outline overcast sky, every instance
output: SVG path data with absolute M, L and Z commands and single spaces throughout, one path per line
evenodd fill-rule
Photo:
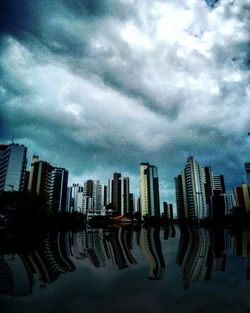
M 245 180 L 244 162 L 250 159 L 250 137 L 246 136 L 250 129 L 250 90 L 249 79 L 250 57 L 249 36 L 250 0 L 187 0 L 39 0 L 8 1 L 0 3 L 1 38 L 0 133 L 2 143 L 9 143 L 14 132 L 16 142 L 27 144 L 29 151 L 29 160 L 34 152 L 42 159 L 50 161 L 53 165 L 66 167 L 70 172 L 70 182 L 81 182 L 86 179 L 99 179 L 103 184 L 115 170 L 131 176 L 133 191 L 138 192 L 140 162 L 145 161 L 158 165 L 162 200 L 174 201 L 174 189 L 173 178 L 181 171 L 188 156 L 193 154 L 201 164 L 212 166 L 215 174 L 223 173 L 229 188 Z

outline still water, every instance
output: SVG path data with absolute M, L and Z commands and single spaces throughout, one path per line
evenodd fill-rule
M 58 312 L 62 313 L 81 312 L 179 312 L 250 312 L 250 231 L 243 230 L 233 234 L 228 229 L 210 229 L 193 227 L 171 227 L 164 229 L 156 228 L 136 228 L 119 226 L 103 229 L 86 228 L 80 232 L 45 232 L 41 234 L 31 234 L 24 246 L 15 245 L 8 250 L 5 244 L 0 257 L 0 310 L 5 313 L 12 312 L 26 313 L 41 312 Z

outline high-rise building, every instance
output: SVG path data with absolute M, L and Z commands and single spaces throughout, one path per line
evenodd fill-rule
M 250 194 L 249 189 L 246 183 L 243 183 L 241 187 L 235 187 L 233 191 L 234 191 L 235 200 L 236 202 L 236 206 L 242 209 L 246 212 L 250 212 Z
M 83 187 L 78 184 L 73 184 L 72 190 L 73 198 L 73 211 L 76 212 L 82 212 L 82 202 L 81 200 L 78 205 L 78 194 L 83 194 Z
M 67 192 L 66 207 L 66 211 L 68 212 L 72 212 L 73 204 L 73 188 L 74 187 L 70 186 L 67 188 Z
M 124 210 L 123 191 L 123 181 L 121 173 L 114 173 L 112 177 L 109 179 L 108 192 L 108 201 L 111 205 L 115 213 L 119 215 L 123 215 L 124 214 Z
M 24 186 L 25 176 L 27 161 L 26 154 L 27 156 L 27 148 L 23 145 L 13 143 L 8 145 L 0 145 L 0 191 L 23 191 Z
M 213 175 L 214 190 L 220 191 L 220 193 L 226 193 L 225 183 L 224 180 L 224 176 L 222 175 Z
M 96 181 L 94 181 L 93 188 L 93 193 L 92 198 L 93 196 L 93 202 L 94 210 L 99 211 L 102 209 L 102 186 L 98 180 Z
M 211 197 L 213 196 L 214 188 L 214 178 L 211 167 L 205 167 L 203 168 L 204 178 L 204 184 L 205 192 L 206 202 L 208 206 L 210 205 Z
M 124 205 L 123 203 L 124 210 L 124 214 L 129 214 L 130 212 L 130 190 L 129 179 L 128 177 L 124 177 L 123 182 L 123 199 Z
M 135 211 L 135 201 L 133 193 L 129 193 L 129 208 L 128 212 L 131 217 L 134 213 Z
M 142 216 L 148 215 L 153 216 L 159 216 L 160 214 L 160 209 L 159 188 L 159 184 L 157 167 L 148 163 L 141 163 L 140 166 L 140 207 Z
M 163 202 L 163 211 L 165 216 L 172 221 L 173 221 L 174 217 L 173 216 L 173 204 L 165 202 Z
M 177 216 L 179 219 L 183 219 L 187 217 L 187 204 L 185 194 L 185 185 L 184 174 L 182 171 L 182 174 L 174 178 L 175 184 L 176 202 L 177 212 Z M 185 198 L 185 202 L 184 200 Z
M 28 191 L 35 193 L 42 196 L 46 201 L 49 201 L 49 195 L 51 188 L 51 179 L 52 169 L 53 167 L 48 162 L 39 160 L 39 157 L 36 155 L 34 155 L 32 161 L 30 169 L 30 173 L 28 187 Z
M 247 178 L 247 182 L 249 189 L 250 187 L 250 162 L 246 162 L 245 165 L 245 169 Z
M 68 172 L 66 169 L 58 167 L 53 167 L 49 162 L 39 160 L 39 156 L 34 155 L 32 159 L 30 170 L 28 186 L 28 191 L 35 193 L 43 197 L 48 203 L 50 208 L 58 212 L 62 211 L 66 211 L 67 197 Z
M 208 207 L 206 201 L 204 177 L 204 172 L 200 165 L 192 155 L 187 160 L 184 170 L 181 174 L 175 178 L 176 193 L 177 203 L 177 208 L 178 218 L 200 219 L 208 216 Z
M 223 220 L 223 218 L 231 213 L 232 213 L 235 203 L 233 195 L 228 193 L 221 193 L 220 190 L 216 190 L 215 189 L 214 194 L 211 200 L 211 218 L 218 221 Z
M 102 208 L 105 208 L 108 203 L 107 195 L 107 191 L 108 189 L 106 185 L 102 185 L 102 202 L 101 204 Z
M 88 180 L 84 182 L 83 186 L 79 186 L 79 184 L 73 184 L 72 191 L 73 204 L 74 210 L 87 215 L 87 219 L 88 218 L 94 215 L 104 215 L 105 211 L 104 209 L 107 204 L 107 187 L 100 184 L 98 180 L 96 181 L 92 180 Z
M 84 195 L 88 196 L 89 197 L 93 198 L 93 194 L 94 182 L 93 180 L 87 180 L 86 182 L 85 180 L 83 187 L 83 191 Z
M 68 172 L 66 169 L 57 167 L 53 167 L 51 173 L 51 179 L 49 193 L 49 204 L 52 210 L 53 210 L 57 212 L 65 212 L 66 210 L 67 191 L 68 177 Z
M 211 218 L 213 214 L 212 211 L 212 206 L 213 198 L 215 195 L 215 191 L 216 193 L 217 201 L 220 194 L 225 194 L 226 190 L 224 180 L 224 176 L 222 175 L 214 175 L 212 171 L 211 167 L 205 167 L 203 168 L 204 180 L 204 185 L 205 191 L 206 203 L 208 210 L 208 214 Z
M 26 170 L 24 180 L 24 184 L 23 191 L 26 192 L 28 191 L 28 185 L 29 181 L 30 173 L 31 172 L 27 171 Z

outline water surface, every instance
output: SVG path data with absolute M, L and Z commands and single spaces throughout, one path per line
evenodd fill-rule
M 1 312 L 9 313 L 14 312 L 27 313 L 58 312 L 62 313 L 79 312 L 201 312 L 250 312 L 250 264 L 249 260 L 250 232 L 245 230 L 231 236 L 229 230 L 223 229 L 210 229 L 194 227 L 144 228 L 123 227 L 117 226 L 105 229 L 96 229 L 88 228 L 77 233 L 71 232 L 46 232 L 42 234 L 31 234 L 30 242 L 23 246 L 14 246 L 9 249 L 3 249 L 0 259 L 0 306 Z

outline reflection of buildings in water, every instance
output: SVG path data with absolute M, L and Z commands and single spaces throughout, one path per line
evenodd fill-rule
M 77 259 L 88 259 L 91 264 L 97 268 L 105 266 L 106 259 L 104 250 L 106 251 L 105 247 L 105 243 L 103 239 L 103 231 L 100 229 L 88 229 L 87 231 L 85 230 L 73 234 L 73 241 L 71 249 L 72 251 L 72 255 Z
M 243 231 L 242 240 L 243 246 L 242 250 L 243 250 L 242 256 L 247 258 L 247 262 L 246 279 L 249 280 L 250 280 L 250 231 L 246 230 Z
M 0 294 L 8 294 L 12 296 L 22 296 L 31 294 L 34 279 L 34 275 L 37 275 L 41 287 L 45 287 L 46 284 L 56 280 L 60 274 L 67 272 L 75 271 L 75 267 L 69 256 L 68 250 L 69 246 L 67 233 L 49 233 L 34 250 L 26 253 L 7 257 L 1 256 L 0 259 Z
M 131 252 L 132 248 L 132 240 L 133 236 L 132 231 L 131 229 L 121 228 L 114 228 L 105 237 L 107 244 L 107 248 L 113 264 L 115 266 L 120 270 L 127 268 L 130 264 L 137 264 L 137 263 L 133 256 Z
M 25 296 L 31 294 L 34 278 L 38 278 L 41 288 L 54 281 L 63 273 L 76 270 L 72 259 L 86 259 L 96 268 L 105 267 L 110 261 L 119 271 L 137 263 L 132 253 L 134 243 L 138 245 L 149 264 L 149 279 L 163 279 L 165 270 L 165 265 L 160 238 L 160 228 L 141 228 L 138 232 L 129 227 L 113 227 L 106 229 L 87 229 L 77 233 L 70 232 L 64 233 L 48 233 L 34 250 L 24 254 L 9 256 L 0 256 L 0 294 L 7 294 L 13 296 Z M 239 255 L 247 259 L 247 269 L 246 278 L 250 281 L 250 231 L 244 230 L 232 238 L 228 230 L 218 228 L 208 229 L 195 226 L 186 227 L 180 226 L 180 237 L 177 258 L 177 263 L 181 266 L 183 273 L 184 288 L 188 288 L 194 281 L 210 280 L 216 271 L 225 271 L 227 252 L 232 251 L 234 255 Z M 164 240 L 175 236 L 175 227 L 171 225 L 164 230 Z
M 75 233 L 71 236 L 73 237 L 72 244 L 71 248 L 70 246 L 71 255 L 77 259 L 82 259 L 82 261 L 85 257 L 86 259 L 86 255 L 84 250 L 86 238 L 86 232 L 84 229 L 83 231 Z
M 176 232 L 175 227 L 172 223 L 171 226 L 171 238 L 175 238 L 176 236 Z
M 26 261 L 31 269 L 33 273 L 37 273 L 40 281 L 40 286 L 46 286 L 46 283 L 49 283 L 57 279 L 59 275 L 66 272 L 70 272 L 75 270 L 75 266 L 69 257 L 67 253 L 66 245 L 67 237 L 64 233 L 49 233 L 43 240 L 40 246 L 33 251 L 29 253 L 25 256 Z
M 72 259 L 88 259 L 90 263 L 97 268 L 104 267 L 109 260 L 120 270 L 127 268 L 132 265 L 138 264 L 132 253 L 134 243 L 138 243 L 142 249 L 147 245 L 151 262 L 151 273 L 150 277 L 160 279 L 163 275 L 165 264 L 162 254 L 159 233 L 160 230 L 151 229 L 146 231 L 146 241 L 142 242 L 142 235 L 130 227 L 116 227 L 107 229 L 88 229 L 78 233 L 69 232 L 65 233 L 49 233 L 41 238 L 41 242 L 35 248 L 24 254 L 13 257 L 0 257 L 0 293 L 14 295 L 27 295 L 31 293 L 34 277 L 38 280 L 40 287 L 44 287 L 48 284 L 56 280 L 61 274 L 76 270 Z
M 137 264 L 137 262 L 133 256 L 131 252 L 131 251 L 133 248 L 133 239 L 134 231 L 129 228 L 121 228 L 119 229 L 118 238 L 120 243 L 123 249 L 125 258 L 128 264 Z
M 230 252 L 231 254 L 233 250 L 232 241 L 232 236 L 229 230 L 230 229 L 224 229 L 224 234 L 225 246 L 225 250 L 228 254 Z
M 192 283 L 199 280 L 203 280 L 210 279 L 211 273 L 211 238 L 207 229 L 202 229 L 192 226 L 185 229 L 184 232 L 181 228 L 181 237 L 179 247 L 182 251 L 178 251 L 177 262 L 181 265 L 183 272 L 184 288 L 188 288 Z
M 173 224 L 166 226 L 164 229 L 164 240 L 168 240 L 170 238 L 175 238 L 176 234 L 175 226 Z
M 133 247 L 133 243 L 136 242 L 140 247 L 149 261 L 150 265 L 150 278 L 154 279 L 158 279 L 162 278 L 164 274 L 165 264 L 162 252 L 160 238 L 159 236 L 160 230 L 159 228 L 140 231 L 141 232 L 136 232 L 130 227 L 114 227 L 107 230 L 99 229 L 88 229 L 73 235 L 73 247 L 71 247 L 72 254 L 74 257 L 82 259 L 87 258 L 91 264 L 98 268 L 99 267 L 104 267 L 107 261 L 111 260 L 113 265 L 120 270 L 127 268 L 132 265 L 138 264 L 132 253 Z M 175 229 L 171 226 L 170 231 L 170 237 L 175 236 Z
M 160 228 L 150 228 L 146 229 L 141 227 L 139 241 L 139 245 L 145 257 L 149 263 L 149 278 L 152 279 L 161 279 L 164 277 L 165 267 L 165 263 L 162 251 L 161 243 L 159 235 L 160 231 Z
M 232 238 L 232 245 L 233 255 L 238 256 L 242 256 L 242 249 L 243 245 L 242 234 L 243 236 L 242 231 L 240 232 L 238 232 L 236 236 L 235 234 Z
M 126 228 L 115 228 L 107 230 L 101 229 L 88 229 L 74 235 L 72 251 L 74 256 L 79 259 L 87 258 L 91 264 L 98 268 L 105 266 L 108 260 L 112 260 L 113 265 L 117 267 L 120 270 L 128 267 L 129 264 L 136 264 L 136 261 L 133 256 L 131 252 L 132 248 L 133 235 L 133 231 L 131 229 L 124 227 Z
M 249 280 L 250 280 L 250 231 L 246 230 L 244 230 L 240 232 L 235 236 L 234 235 L 232 240 L 233 244 L 233 251 L 234 255 L 241 256 L 244 258 L 247 258 L 247 262 L 246 279 Z
M 164 238 L 163 236 L 164 240 L 168 240 L 171 236 L 171 230 L 169 226 L 168 226 L 164 228 Z
M 216 271 L 225 271 L 226 261 L 226 256 L 227 248 L 230 248 L 228 232 L 221 228 L 213 229 L 200 228 L 195 226 L 189 227 L 180 227 L 181 232 L 177 257 L 177 263 L 181 266 L 183 271 L 184 287 L 187 288 L 194 282 L 200 280 L 210 280 Z
M 106 258 L 104 253 L 105 249 L 103 245 L 103 232 L 99 229 L 95 229 L 97 230 L 92 230 L 87 232 L 86 235 L 86 239 L 84 243 L 84 249 L 86 256 L 89 260 L 91 264 L 98 268 L 100 267 L 104 267 L 105 266 Z
M 33 277 L 32 272 L 31 272 L 22 255 L 14 255 L 12 256 L 0 256 L 0 295 L 5 294 L 10 295 L 14 297 L 19 296 L 26 296 L 32 293 Z
M 235 255 L 240 255 L 244 258 L 248 257 L 250 250 L 249 252 L 250 242 L 250 231 L 245 229 L 243 231 L 237 234 L 237 236 L 234 236 L 233 239 L 233 250 Z
M 212 239 L 213 255 L 212 262 L 213 260 L 212 269 L 213 271 L 211 274 L 211 279 L 212 277 L 214 272 L 223 271 L 225 271 L 226 261 L 226 242 L 225 238 L 227 234 L 223 228 L 214 228 L 212 232 L 211 233 Z

